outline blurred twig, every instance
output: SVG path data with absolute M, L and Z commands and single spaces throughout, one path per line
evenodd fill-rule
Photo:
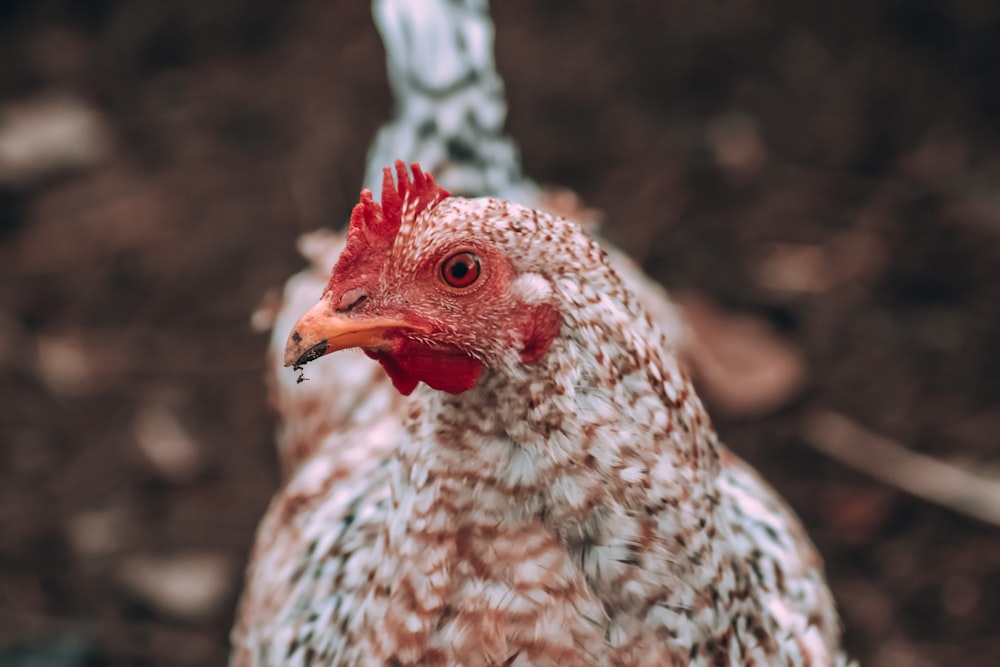
M 992 524 L 1000 525 L 1000 479 L 990 478 L 909 450 L 896 442 L 872 432 L 844 416 L 832 411 L 818 411 L 806 416 L 801 434 L 809 445 L 841 462 L 876 478 L 887 484 L 925 500 Z

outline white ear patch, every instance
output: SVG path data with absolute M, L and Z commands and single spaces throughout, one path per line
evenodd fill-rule
M 535 273 L 525 273 L 517 278 L 511 285 L 510 290 L 513 296 L 525 303 L 530 304 L 535 304 L 547 302 L 551 296 L 552 292 L 552 285 L 542 276 Z

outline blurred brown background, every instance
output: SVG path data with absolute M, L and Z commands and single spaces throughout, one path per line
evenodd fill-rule
M 768 332 L 763 339 L 800 361 L 796 389 L 772 406 L 753 406 L 754 387 L 708 394 L 722 437 L 770 479 L 802 516 L 825 557 L 852 651 L 866 665 L 995 665 L 1000 658 L 1000 529 L 900 493 L 814 451 L 803 440 L 803 415 L 831 409 L 905 447 L 991 475 L 1000 459 L 1000 6 L 984 0 L 851 0 L 842 3 L 544 2 L 496 2 L 497 55 L 511 105 L 509 125 L 530 176 L 571 188 L 606 213 L 607 233 L 670 289 L 707 309 L 708 332 L 736 319 Z M 3 0 L 0 17 L 0 665 L 222 665 L 227 633 L 252 532 L 278 480 L 263 378 L 265 335 L 252 332 L 249 316 L 264 295 L 302 265 L 293 246 L 302 230 L 343 223 L 360 185 L 368 141 L 391 112 L 382 49 L 365 2 L 197 0 L 169 2 Z

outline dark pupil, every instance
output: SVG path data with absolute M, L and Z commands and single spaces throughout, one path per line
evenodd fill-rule
M 469 273 L 470 269 L 469 265 L 462 261 L 457 261 L 451 265 L 450 272 L 453 278 L 460 280 L 464 278 Z

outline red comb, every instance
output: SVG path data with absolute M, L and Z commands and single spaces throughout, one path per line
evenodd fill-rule
M 373 200 L 372 192 L 366 188 L 361 191 L 360 200 L 351 213 L 346 246 L 333 270 L 328 289 L 359 272 L 362 278 L 366 272 L 362 259 L 390 250 L 401 225 L 403 214 L 412 218 L 446 198 L 451 194 L 437 185 L 432 175 L 424 173 L 416 162 L 410 165 L 412 181 L 403 160 L 395 160 L 396 182 L 389 167 L 383 168 L 383 179 L 381 205 Z

